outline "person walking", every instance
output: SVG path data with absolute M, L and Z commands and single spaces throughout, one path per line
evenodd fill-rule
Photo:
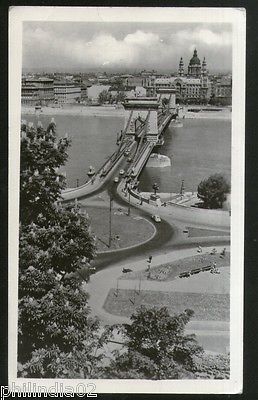
M 202 247 L 199 245 L 197 249 L 198 254 L 199 253 L 202 253 Z

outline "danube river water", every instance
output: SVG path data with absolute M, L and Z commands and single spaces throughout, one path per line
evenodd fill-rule
M 186 191 L 196 191 L 199 182 L 214 173 L 221 173 L 230 180 L 231 166 L 231 120 L 201 118 L 203 119 L 184 119 L 182 128 L 168 128 L 165 134 L 165 142 L 163 146 L 154 150 L 171 158 L 171 167 L 155 168 L 146 167 L 140 176 L 140 189 L 144 191 L 150 191 L 154 182 L 158 183 L 161 192 L 178 192 L 183 179 Z M 81 185 L 88 179 L 87 174 L 90 164 L 97 170 L 104 161 L 116 148 L 116 141 L 117 133 L 124 127 L 124 119 L 119 116 L 110 116 L 106 117 L 81 115 L 74 116 L 62 115 L 54 116 L 59 136 L 63 136 L 67 132 L 72 141 L 69 151 L 69 159 L 64 169 L 67 174 L 67 187 L 75 187 L 78 179 Z M 38 116 L 22 114 L 22 119 L 36 123 L 39 118 L 45 128 L 50 121 L 52 117 L 43 115 Z

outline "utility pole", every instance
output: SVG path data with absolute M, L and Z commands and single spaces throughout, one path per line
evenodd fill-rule
M 109 248 L 111 247 L 112 237 L 112 205 L 113 199 L 114 198 L 110 197 L 110 201 L 109 214 Z
M 185 188 L 184 184 L 184 180 L 182 180 L 181 185 L 180 191 L 180 195 L 183 196 L 184 194 Z
M 116 289 L 115 296 L 118 297 L 118 289 L 119 291 L 118 284 L 118 278 L 117 280 L 117 284 Z

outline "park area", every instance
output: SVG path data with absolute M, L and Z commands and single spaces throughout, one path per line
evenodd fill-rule
M 224 258 L 218 253 L 214 254 L 210 254 L 210 252 L 203 252 L 203 253 L 181 259 L 168 263 L 163 264 L 150 268 L 150 271 L 146 270 L 142 271 L 134 271 L 122 276 L 122 280 L 123 279 L 137 280 L 141 278 L 142 280 L 149 279 L 147 280 L 166 281 L 172 281 L 182 273 L 191 271 L 193 269 L 201 268 L 214 265 L 215 262 L 217 268 L 230 265 L 230 253 L 226 252 Z M 147 262 L 146 265 L 147 268 Z
M 92 206 L 85 208 L 90 218 L 92 232 L 97 238 L 97 251 L 101 252 L 109 250 L 120 249 L 138 245 L 150 239 L 155 233 L 155 229 L 152 223 L 143 218 L 133 214 L 127 215 L 128 211 L 127 208 L 113 208 L 111 212 L 111 246 L 109 247 L 110 217 L 109 207 L 103 206 Z
M 193 320 L 229 321 L 230 303 L 229 298 L 229 294 L 188 293 L 155 291 L 149 290 L 127 290 L 125 289 L 121 290 L 111 289 L 105 302 L 104 309 L 111 314 L 130 317 L 135 310 L 140 306 L 143 305 L 151 307 L 154 305 L 159 308 L 164 306 L 168 308 L 170 314 L 173 315 L 182 312 L 186 309 L 190 309 L 194 311 Z

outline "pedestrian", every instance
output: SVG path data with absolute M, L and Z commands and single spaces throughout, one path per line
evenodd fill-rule
M 198 253 L 202 253 L 202 249 L 201 246 L 198 246 L 197 251 Z
M 213 266 L 212 270 L 211 270 L 213 274 L 216 273 L 214 274 L 218 273 L 218 268 L 217 270 L 216 261 L 215 263 L 214 261 Z
M 221 256 L 223 256 L 224 257 L 226 253 L 226 248 L 224 248 L 221 252 Z

